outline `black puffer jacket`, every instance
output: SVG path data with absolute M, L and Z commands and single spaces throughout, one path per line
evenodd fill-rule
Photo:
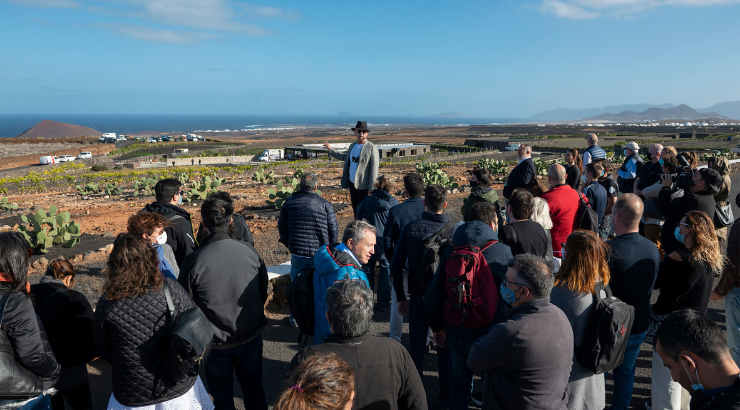
M 336 216 L 330 203 L 313 191 L 299 190 L 292 195 L 282 206 L 278 223 L 279 241 L 288 247 L 289 251 L 293 254 L 306 257 L 314 257 L 322 244 L 323 245 L 339 242 L 338 237 Z
M 117 401 L 126 406 L 135 407 L 161 403 L 180 396 L 187 392 L 194 384 L 195 377 L 181 383 L 175 383 L 165 376 L 165 366 L 168 332 L 169 313 L 164 292 L 160 289 L 130 298 L 124 298 L 117 301 L 106 300 L 104 293 L 97 304 L 94 321 L 94 335 L 98 353 L 112 365 L 112 391 Z M 175 308 L 182 312 L 196 305 L 177 282 L 169 278 L 164 278 L 171 294 Z
M 30 297 L 20 291 L 10 291 L 0 283 L 0 301 L 4 298 L 8 292 L 10 293 L 0 326 L 7 334 L 14 350 L 16 359 L 20 365 L 42 377 L 45 389 L 52 388 L 58 379 L 61 368 L 51 350 L 46 350 L 41 340 L 47 338 L 39 324 L 39 320 L 34 310 Z
M 155 212 L 165 216 L 172 225 L 164 230 L 167 235 L 167 243 L 173 250 L 178 266 L 182 266 L 185 257 L 197 247 L 190 214 L 180 207 L 166 203 L 157 201 L 145 206 L 144 210 L 148 212 Z

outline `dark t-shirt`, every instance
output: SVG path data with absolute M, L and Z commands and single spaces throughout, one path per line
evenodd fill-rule
M 598 220 L 601 221 L 604 217 L 607 199 L 607 192 L 605 188 L 599 183 L 593 183 L 593 182 L 584 189 L 584 193 L 588 199 L 591 207 L 598 215 Z
M 574 165 L 566 166 L 566 172 L 567 176 L 566 180 L 566 184 L 570 186 L 574 189 L 578 189 L 580 182 L 581 170 L 578 166 Z
M 607 193 L 607 197 L 618 197 L 619 193 L 618 183 L 612 178 L 610 177 L 606 177 L 598 181 L 605 189 Z
M 548 246 L 549 240 L 547 234 L 544 229 L 539 223 L 529 220 L 525 220 L 502 226 L 498 234 L 500 242 L 510 246 L 511 250 L 513 256 L 524 253 L 532 254 L 546 258 L 548 254 Z

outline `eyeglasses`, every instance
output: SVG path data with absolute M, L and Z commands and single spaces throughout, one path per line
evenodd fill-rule
M 504 285 L 504 286 L 508 287 L 509 283 L 510 284 L 516 285 L 520 287 L 527 286 L 527 285 L 507 281 L 505 278 L 502 281 L 502 282 Z

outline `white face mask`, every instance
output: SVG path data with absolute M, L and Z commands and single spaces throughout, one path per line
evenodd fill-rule
M 583 184 L 587 183 L 588 177 L 584 174 L 581 175 L 581 180 Z
M 166 243 L 167 241 L 167 236 L 166 232 L 163 231 L 162 234 L 157 237 L 156 238 L 156 243 L 162 245 Z

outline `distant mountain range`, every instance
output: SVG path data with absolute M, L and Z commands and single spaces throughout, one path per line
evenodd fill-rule
M 586 119 L 593 120 L 627 121 L 671 119 L 696 119 L 725 117 L 735 119 L 740 119 L 740 100 L 715 104 L 711 107 L 694 109 L 684 104 L 679 105 L 669 104 L 654 105 L 648 104 L 634 104 L 611 106 L 601 108 L 571 109 L 560 108 L 544 111 L 529 117 L 535 121 L 565 121 Z
M 88 127 L 70 124 L 49 120 L 43 120 L 15 137 L 22 138 L 54 138 L 77 137 L 100 137 L 103 133 Z

